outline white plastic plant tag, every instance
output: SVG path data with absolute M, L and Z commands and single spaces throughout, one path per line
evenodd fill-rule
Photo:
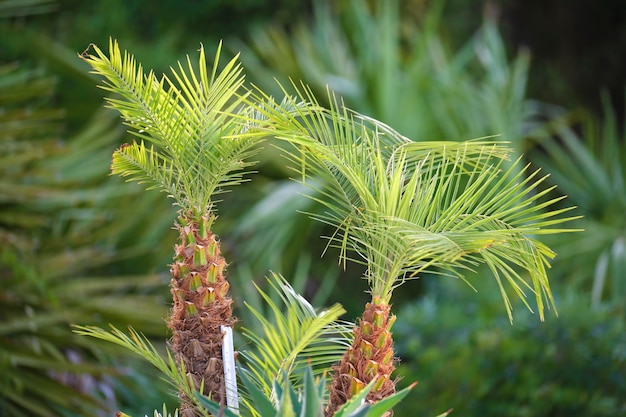
M 232 329 L 233 328 L 221 325 L 221 330 L 224 337 L 222 351 L 224 371 L 226 396 L 226 403 L 229 408 L 236 410 L 238 410 L 238 396 L 235 367 L 235 360 Z

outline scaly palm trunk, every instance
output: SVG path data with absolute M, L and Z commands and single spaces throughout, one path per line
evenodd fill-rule
M 199 217 L 189 213 L 181 213 L 177 226 L 180 233 L 180 243 L 175 246 L 176 255 L 171 270 L 172 275 L 171 290 L 173 297 L 173 308 L 167 325 L 173 332 L 170 344 L 178 363 L 182 363 L 188 376 L 194 383 L 197 390 L 204 380 L 204 389 L 202 393 L 222 405 L 225 401 L 225 391 L 222 356 L 222 334 L 220 325 L 232 326 L 235 321 L 232 316 L 232 300 L 228 295 L 229 285 L 224 276 L 226 262 L 220 254 L 220 243 L 211 231 L 214 216 L 209 213 Z M 181 416 L 186 417 L 195 416 L 192 401 L 181 393 Z
M 390 330 L 397 317 L 389 313 L 391 306 L 375 296 L 372 301 L 366 305 L 363 315 L 354 329 L 354 341 L 342 358 L 341 362 L 333 368 L 334 375 L 330 385 L 330 397 L 325 416 L 332 416 L 338 408 L 376 377 L 377 381 L 367 397 L 367 401 L 373 403 L 395 393 L 395 382 L 390 378 L 395 367 L 392 334 Z

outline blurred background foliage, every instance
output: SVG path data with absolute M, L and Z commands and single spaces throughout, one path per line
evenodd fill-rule
M 410 399 L 396 407 L 397 416 L 432 415 L 432 407 L 454 407 L 454 414 L 466 416 L 513 416 L 518 417 L 543 416 L 565 417 L 575 415 L 600 416 L 617 416 L 626 413 L 624 398 L 626 382 L 626 333 L 623 308 L 607 304 L 593 310 L 587 308 L 589 300 L 576 291 L 564 293 L 558 303 L 559 317 L 542 323 L 518 303 L 514 326 L 501 314 L 496 291 L 489 289 L 470 295 L 460 285 L 447 285 L 431 289 L 426 297 L 400 308 L 395 334 L 399 356 L 404 360 L 399 372 L 405 383 L 417 379 L 421 381 Z
M 156 195 L 108 176 L 110 154 L 128 137 L 115 114 L 102 108 L 102 93 L 77 55 L 91 42 L 104 46 L 113 35 L 147 67 L 161 72 L 203 43 L 209 51 L 222 39 L 233 54 L 239 51 L 250 81 L 279 96 L 275 80 L 303 79 L 323 98 L 327 86 L 339 93 L 350 107 L 385 122 L 414 140 L 461 140 L 497 134 L 546 171 L 584 218 L 571 227 L 585 228 L 585 233 L 559 236 L 548 242 L 559 252 L 551 276 L 560 316 L 549 316 L 544 324 L 518 306 L 512 327 L 488 278 L 477 294 L 460 282 L 430 277 L 407 284 L 396 301 L 396 337 L 403 384 L 421 381 L 396 415 L 433 415 L 451 407 L 464 416 L 510 415 L 514 416 L 619 415 L 626 414 L 626 305 L 626 153 L 624 123 L 626 20 L 622 0 L 546 0 L 542 1 L 484 0 L 313 1 L 283 0 L 192 1 L 104 0 L 0 0 L 0 379 L 0 416 L 109 416 L 118 408 L 142 416 L 173 397 L 148 367 L 113 347 L 71 334 L 71 323 L 123 327 L 129 324 L 159 342 L 166 338 L 168 266 L 176 236 L 171 228 L 176 210 Z M 251 280 L 261 283 L 269 268 L 284 275 L 319 306 L 339 300 L 354 318 L 367 298 L 358 267 L 339 272 L 333 256 L 319 257 L 325 243 L 317 237 L 327 232 L 298 212 L 316 210 L 290 175 L 278 150 L 267 148 L 260 155 L 259 174 L 220 203 L 220 228 L 238 307 L 243 299 L 260 309 Z

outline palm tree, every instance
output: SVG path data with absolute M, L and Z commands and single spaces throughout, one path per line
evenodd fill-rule
M 288 154 L 301 180 L 316 190 L 312 197 L 325 206 L 326 211 L 311 216 L 335 227 L 336 231 L 329 239 L 329 245 L 339 247 L 342 263 L 350 258 L 365 265 L 371 298 L 355 328 L 352 345 L 335 368 L 326 415 L 331 416 L 338 407 L 372 381 L 377 380 L 366 399 L 373 403 L 393 394 L 396 388 L 392 376 L 395 362 L 391 330 L 395 317 L 390 311 L 393 291 L 404 282 L 427 270 L 461 277 L 481 264 L 486 264 L 496 278 L 510 318 L 511 307 L 505 283 L 530 307 L 525 298 L 525 289 L 534 293 L 539 314 L 543 320 L 545 308 L 554 308 L 554 303 L 546 273 L 548 262 L 555 254 L 534 235 L 566 231 L 550 227 L 569 219 L 556 216 L 570 209 L 550 210 L 550 206 L 564 197 L 545 199 L 551 189 L 538 190 L 545 177 L 519 166 L 520 160 L 504 164 L 511 150 L 489 138 L 465 142 L 413 142 L 382 123 L 346 109 L 330 94 L 331 110 L 321 108 L 308 87 L 296 88 L 297 97 L 292 98 L 292 104 L 298 103 L 296 112 L 281 111 L 276 105 L 261 106 L 267 120 L 266 127 L 277 137 L 296 145 Z M 270 103 L 272 99 L 261 94 L 257 100 Z
M 225 188 L 242 183 L 258 138 L 245 132 L 245 126 L 231 116 L 241 109 L 238 91 L 245 80 L 236 56 L 218 72 L 219 47 L 212 69 L 208 71 L 204 51 L 201 47 L 196 70 L 188 57 L 186 65 L 179 63 L 171 78 L 164 75 L 159 79 L 152 71 L 146 74 L 131 54 L 121 52 L 117 42 L 110 41 L 109 57 L 96 46 L 91 46 L 82 56 L 95 73 L 106 78 L 101 88 L 117 95 L 107 99 L 109 106 L 119 111 L 125 123 L 138 140 L 124 145 L 115 151 L 111 167 L 112 173 L 164 191 L 179 208 L 176 225 L 180 238 L 175 247 L 174 261 L 171 265 L 173 307 L 167 323 L 173 333 L 170 342 L 176 361 L 194 386 L 218 403 L 224 404 L 225 388 L 222 367 L 222 326 L 232 326 L 234 322 L 225 271 L 226 263 L 220 252 L 220 242 L 212 230 L 216 218 L 215 199 Z M 180 390 L 182 416 L 194 416 L 193 400 Z

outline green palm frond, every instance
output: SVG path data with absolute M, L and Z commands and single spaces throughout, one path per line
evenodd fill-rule
M 80 335 L 88 336 L 103 340 L 121 346 L 138 355 L 149 362 L 161 372 L 167 381 L 171 383 L 175 388 L 182 391 L 191 398 L 195 398 L 195 391 L 202 388 L 194 386 L 193 381 L 187 377 L 184 366 L 178 367 L 169 349 L 167 352 L 167 359 L 164 359 L 158 351 L 146 337 L 129 327 L 129 334 L 126 334 L 120 330 L 112 326 L 110 332 L 94 326 L 82 326 L 74 325 L 74 332 Z M 198 408 L 202 416 L 209 417 L 208 411 Z
M 299 384 L 302 377 L 302 372 L 307 366 L 311 366 L 316 374 L 324 371 L 341 358 L 350 341 L 349 333 L 351 325 L 336 321 L 346 311 L 338 304 L 318 312 L 308 301 L 294 291 L 281 275 L 273 274 L 268 280 L 271 292 L 279 296 L 278 302 L 272 299 L 272 295 L 257 288 L 267 307 L 267 311 L 260 311 L 246 304 L 260 324 L 258 328 L 250 326 L 243 330 L 243 334 L 253 344 L 253 348 L 243 352 L 247 367 L 256 384 L 268 395 L 272 392 L 273 379 L 281 380 L 283 374 Z M 266 317 L 273 316 L 273 321 Z
M 232 116 L 242 110 L 238 94 L 245 80 L 236 56 L 218 72 L 218 66 L 221 48 L 218 48 L 212 69 L 208 71 L 204 48 L 200 49 L 197 70 L 188 56 L 186 66 L 179 62 L 177 69 L 172 69 L 172 79 L 164 75 L 159 78 L 151 71 L 147 73 L 128 52 L 122 53 L 117 42 L 110 40 L 109 57 L 96 46 L 92 45 L 93 55 L 86 51 L 82 57 L 93 67 L 93 72 L 105 78 L 102 88 L 118 96 L 107 99 L 109 106 L 119 111 L 131 133 L 140 139 L 140 143 L 124 146 L 115 153 L 112 168 L 113 173 L 128 176 L 130 180 L 148 183 L 150 188 L 159 188 L 166 192 L 184 209 L 202 211 L 213 206 L 212 197 L 227 187 L 241 183 L 246 169 L 252 164 L 248 159 L 256 152 L 253 148 L 258 141 L 258 136 L 245 134 L 245 126 Z M 152 143 L 148 149 L 144 142 Z
M 88 336 L 109 342 L 123 347 L 147 360 L 173 382 L 178 379 L 179 372 L 176 367 L 172 356 L 168 353 L 168 361 L 164 360 L 158 351 L 147 338 L 130 327 L 128 335 L 111 325 L 111 331 L 107 331 L 98 327 L 92 326 L 84 326 L 74 325 L 74 332 L 79 335 Z
M 562 197 L 544 199 L 552 189 L 537 191 L 545 178 L 521 165 L 521 159 L 504 164 L 512 150 L 489 138 L 464 142 L 412 142 L 383 124 L 348 110 L 330 94 L 331 109 L 327 111 L 321 108 L 306 85 L 294 100 L 309 102 L 310 106 L 290 114 L 267 113 L 270 129 L 279 138 L 296 145 L 288 155 L 301 178 L 317 191 L 314 199 L 326 207 L 326 212 L 312 214 L 314 218 L 337 228 L 329 244 L 339 247 L 344 263 L 351 252 L 356 254 L 355 260 L 367 265 L 372 294 L 389 302 L 393 289 L 407 277 L 426 270 L 449 270 L 461 277 L 460 271 L 484 263 L 491 268 L 502 291 L 507 311 L 511 316 L 510 303 L 501 281 L 507 281 L 523 300 L 523 287 L 530 288 L 536 297 L 540 317 L 543 318 L 544 297 L 551 306 L 553 302 L 545 270 L 554 253 L 531 236 L 569 231 L 552 227 L 572 219 L 559 216 L 570 209 L 550 210 Z M 516 268 L 530 273 L 530 285 Z
M 112 172 L 118 173 L 122 176 L 141 183 L 147 183 L 154 184 L 148 189 L 155 188 L 160 188 L 171 195 L 177 201 L 183 201 L 183 196 L 175 194 L 180 190 L 173 186 L 173 175 L 174 169 L 172 165 L 172 161 L 165 158 L 153 149 L 154 147 L 147 148 L 143 141 L 140 143 L 134 143 L 130 145 L 124 145 L 114 153 L 111 168 Z

